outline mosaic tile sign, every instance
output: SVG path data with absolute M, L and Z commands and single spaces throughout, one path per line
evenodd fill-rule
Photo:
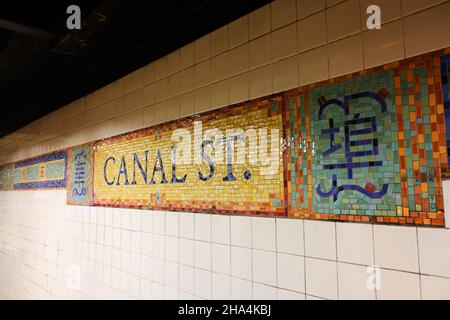
M 68 173 L 67 196 L 67 200 L 69 204 L 78 205 L 92 205 L 93 201 L 93 183 L 92 179 L 93 163 L 93 153 L 92 146 L 88 145 L 73 148 L 69 151 L 68 160 Z
M 47 189 L 66 188 L 66 170 L 67 150 L 49 154 L 17 162 L 14 165 L 13 189 Z
M 439 70 L 439 58 L 430 55 L 425 57 L 391 65 L 368 72 L 363 72 L 290 92 L 286 98 L 285 115 L 287 122 L 286 130 L 291 142 L 288 150 L 288 214 L 293 217 L 389 223 L 444 225 L 442 179 L 447 170 L 447 151 L 445 147 L 445 135 L 440 78 L 435 76 L 435 70 Z
M 142 130 L 96 143 L 94 153 L 94 205 L 119 206 L 209 212 L 237 212 L 247 214 L 274 215 L 284 215 L 285 211 L 281 141 L 282 141 L 282 97 L 275 97 L 215 111 Z

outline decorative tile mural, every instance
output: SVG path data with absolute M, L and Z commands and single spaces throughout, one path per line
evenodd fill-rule
M 91 145 L 85 145 L 83 146 L 75 147 L 68 151 L 68 165 L 67 194 L 67 203 L 75 205 L 93 205 L 93 182 L 92 178 L 93 168 L 93 150 Z
M 59 151 L 59 152 L 48 154 L 41 156 L 17 162 L 14 165 L 13 176 L 13 189 L 45 189 L 66 188 L 66 169 L 67 151 Z
M 0 190 L 65 187 L 66 164 L 68 204 L 141 208 L 178 211 L 286 216 L 296 218 L 415 225 L 444 226 L 442 178 L 450 177 L 450 99 L 449 88 L 450 60 L 449 49 L 318 83 L 275 95 L 173 121 L 44 156 L 0 167 Z
M 281 141 L 282 137 L 282 98 L 280 96 L 222 109 L 156 126 L 96 143 L 94 153 L 94 204 L 104 206 L 118 206 L 210 212 L 237 212 L 247 214 L 274 215 L 284 215 L 285 211 Z
M 287 150 L 289 186 L 288 199 L 288 215 L 294 217 L 388 223 L 443 225 L 442 177 L 447 171 L 447 151 L 445 147 L 445 136 L 440 78 L 434 75 L 440 61 L 434 55 L 423 57 L 336 79 L 290 92 L 286 97 L 285 118 L 288 122 L 286 128 L 290 143 Z

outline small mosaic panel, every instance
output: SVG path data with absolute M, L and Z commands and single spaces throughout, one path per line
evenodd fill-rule
M 45 189 L 66 188 L 66 169 L 67 151 L 61 151 L 59 152 L 53 153 L 17 162 L 14 164 L 13 183 L 14 189 Z
M 14 188 L 14 164 L 8 164 L 0 166 L 0 190 L 2 191 L 13 190 Z
M 446 142 L 448 158 L 448 168 L 447 175 L 450 175 L 450 116 L 450 55 L 446 55 L 441 57 L 441 64 L 442 86 L 442 90 L 444 105 L 445 122 L 446 132 Z
M 68 203 L 75 205 L 93 205 L 93 165 L 93 153 L 92 146 L 86 144 L 85 146 L 75 147 L 69 150 L 68 159 L 68 172 L 67 195 Z
M 289 144 L 287 151 L 288 191 L 288 214 L 293 217 L 390 223 L 444 225 L 442 183 L 441 178 L 447 171 L 448 163 L 445 136 L 440 76 L 434 76 L 439 67 L 439 55 L 428 55 L 422 57 L 340 78 L 292 91 L 287 96 L 285 106 L 286 127 Z
M 282 137 L 282 97 L 274 97 L 206 113 L 199 116 L 190 117 L 96 143 L 94 153 L 94 205 L 138 207 L 162 209 L 210 212 L 233 212 L 247 214 L 272 215 L 285 215 L 285 201 L 283 179 L 283 166 L 281 145 Z

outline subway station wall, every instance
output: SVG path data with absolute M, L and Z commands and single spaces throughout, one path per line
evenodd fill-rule
M 449 202 L 448 159 L 449 120 L 448 61 L 448 25 L 450 9 L 449 1 L 376 1 L 384 12 L 381 31 L 365 31 L 365 1 L 298 1 L 274 2 L 65 107 L 0 140 L 1 171 L 0 260 L 2 289 L 0 297 L 53 298 L 370 298 L 449 298 L 450 236 L 448 225 Z M 188 162 L 170 137 L 181 129 L 190 137 Z M 229 163 L 227 157 L 231 143 L 243 145 L 245 161 Z M 379 285 L 376 289 L 367 287 L 368 271 L 374 264 Z M 70 282 L 80 269 L 81 289 L 71 288 Z M 232 139 L 217 139 L 217 133 L 233 128 Z

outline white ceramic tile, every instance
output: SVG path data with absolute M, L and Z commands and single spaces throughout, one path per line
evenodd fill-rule
M 421 287 L 422 299 L 429 300 L 450 300 L 450 279 L 446 278 L 442 278 L 430 276 L 421 275 Z
M 338 297 L 337 270 L 337 263 L 335 262 L 310 258 L 306 258 L 306 294 L 318 297 L 327 299 L 336 300 Z
M 165 264 L 165 284 L 170 287 L 173 288 L 178 289 L 179 282 L 179 265 L 176 263 L 166 261 Z
M 277 248 L 277 252 L 299 255 L 304 255 L 303 227 L 303 221 L 296 219 L 276 219 L 276 228 Z
M 166 212 L 166 226 L 165 224 L 166 232 L 165 230 L 166 235 L 172 236 L 174 237 L 178 237 L 179 233 L 179 214 L 176 212 Z
M 370 286 L 375 282 L 370 282 L 369 276 L 370 278 L 371 273 L 367 273 L 369 267 L 343 263 L 338 263 L 338 267 L 339 299 L 344 300 L 374 300 L 376 297 L 376 290 L 374 286 Z
M 161 300 L 165 299 L 165 286 L 159 283 L 153 282 L 152 287 L 152 299 Z
M 194 259 L 195 267 L 207 270 L 211 270 L 211 260 L 212 262 L 211 253 L 212 255 L 211 247 L 211 243 L 209 242 L 197 241 L 194 242 L 195 257 Z
M 153 237 L 152 255 L 157 258 L 164 259 L 165 253 L 165 237 L 164 235 L 154 234 Z
M 163 211 L 152 211 L 153 219 L 153 233 L 158 234 L 165 234 L 165 212 Z
M 248 280 L 252 280 L 252 254 L 251 249 L 239 247 L 235 247 L 231 246 L 231 276 Z
M 236 246 L 240 246 L 250 248 L 251 246 L 251 242 L 252 238 L 251 233 L 251 217 L 232 216 L 230 217 L 231 225 L 231 245 Z
M 397 226 L 374 225 L 374 230 L 375 264 L 378 266 L 392 269 L 415 272 L 419 272 L 417 241 L 416 228 Z
M 211 215 L 209 214 L 195 214 L 195 240 L 211 241 Z
M 267 251 L 257 250 L 253 250 L 253 259 L 252 263 L 253 277 L 253 281 L 264 284 L 275 286 L 277 281 L 277 274 L 276 267 L 277 269 L 276 253 Z
M 165 278 L 165 261 L 161 259 L 155 258 L 153 258 L 152 263 L 152 276 L 153 282 L 157 282 L 161 284 L 164 284 Z
M 415 300 L 421 298 L 420 293 L 420 280 L 418 274 L 409 273 L 382 269 L 380 273 L 380 277 L 379 283 L 380 289 L 377 289 L 377 299 L 382 300 Z
M 139 253 L 141 252 L 141 248 L 142 234 L 141 232 L 140 232 L 135 231 L 131 232 L 131 238 L 130 242 L 131 252 Z
M 253 299 L 258 300 L 276 300 L 277 298 L 277 288 L 257 283 L 253 283 Z
M 382 26 L 382 30 L 369 30 L 363 33 L 364 64 L 366 69 L 392 62 L 400 60 L 404 58 L 404 50 L 402 21 L 398 20 Z
M 190 294 L 180 290 L 179 293 L 179 300 L 194 300 L 194 295 L 192 294 Z
M 254 11 L 249 14 L 249 39 L 253 39 L 258 37 L 271 31 L 271 23 L 270 18 L 271 12 L 270 4 L 262 7 Z
M 236 300 L 248 300 L 252 299 L 252 282 L 250 281 L 244 280 L 237 278 L 232 277 L 231 280 L 231 299 Z
M 179 270 L 180 274 L 179 275 L 179 289 L 187 293 L 193 294 L 194 292 L 194 268 L 189 266 L 180 265 Z
M 305 262 L 304 257 L 297 256 L 281 253 L 277 253 L 277 275 L 278 287 L 281 288 L 303 293 L 305 292 Z
M 332 43 L 328 44 L 329 73 L 330 78 L 341 76 L 362 70 L 364 68 L 363 61 L 363 57 L 362 38 L 361 34 L 356 34 L 356 35 L 342 39 Z
M 179 258 L 179 238 L 177 237 L 166 236 L 165 239 L 165 260 L 173 262 L 178 262 Z
M 217 215 L 212 215 L 212 222 L 211 220 L 212 226 L 212 242 L 228 245 L 230 244 L 230 217 L 225 215 L 221 215 L 215 214 Z
M 130 229 L 133 231 L 141 231 L 142 221 L 142 212 L 139 212 L 140 210 L 137 212 L 136 212 L 130 216 Z M 104 216 L 103 217 L 104 219 Z
M 224 275 L 222 274 L 212 273 L 212 299 L 219 300 L 229 300 L 231 297 L 231 281 L 230 276 Z
M 213 242 L 212 247 L 212 271 L 218 273 L 229 275 L 230 273 L 230 269 L 231 247 L 227 245 L 215 244 Z
M 276 246 L 275 235 L 275 219 L 271 218 L 252 217 L 252 247 L 255 249 L 267 250 L 271 251 L 275 251 Z
M 179 260 L 180 264 L 182 264 L 190 266 L 194 266 L 194 240 L 180 238 L 179 249 Z
M 248 15 L 245 15 L 235 20 L 228 25 L 229 35 L 229 48 L 231 49 L 242 44 L 246 42 L 248 42 L 248 29 L 249 31 L 248 22 Z
M 165 290 L 165 299 L 168 300 L 178 300 L 178 295 L 179 291 L 178 290 L 171 287 L 167 287 L 166 285 Z
M 447 249 L 450 247 L 450 230 L 444 229 L 418 228 L 419 259 L 420 263 L 420 272 L 424 274 L 447 277 L 450 278 L 450 250 Z
M 141 250 L 142 254 L 148 256 L 152 256 L 153 254 L 153 234 L 149 233 L 142 233 L 141 246 Z
M 372 225 L 352 223 L 336 223 L 337 243 L 337 257 L 338 261 L 368 265 L 373 265 L 374 261 L 373 238 L 373 232 Z
M 359 4 L 359 0 L 348 0 L 330 8 L 326 10 L 327 16 L 327 33 L 328 41 L 334 41 L 341 38 L 351 35 L 360 31 L 361 27 L 359 14 L 360 14 Z
M 194 274 L 195 281 L 194 285 L 195 291 L 195 295 L 202 298 L 207 299 L 211 299 L 212 292 L 211 291 L 212 275 L 210 271 L 207 271 L 199 269 L 195 269 L 194 271 L 195 275 Z
M 131 256 L 130 265 L 130 273 L 136 276 L 140 276 L 141 274 L 141 262 L 142 256 L 139 254 L 135 253 L 131 253 L 130 258 Z
M 325 80 L 329 78 L 329 71 L 328 50 L 327 46 L 323 46 L 318 48 L 299 54 L 299 85 L 302 86 L 314 83 L 320 81 Z
M 194 239 L 195 235 L 195 231 L 194 233 L 195 227 L 194 218 L 195 214 L 191 213 L 180 213 L 179 216 L 179 220 L 180 236 L 181 238 Z
M 297 0 L 297 15 L 298 19 L 300 19 L 310 15 L 319 11 L 324 10 L 326 6 L 325 4 L 325 0 Z
M 316 221 L 304 220 L 305 246 L 305 255 L 311 257 L 335 260 L 336 258 L 336 244 L 335 223 L 326 221 Z
M 296 0 L 277 0 L 271 3 L 271 16 L 272 30 L 279 28 L 296 20 Z
M 410 57 L 414 56 L 439 49 L 450 47 L 450 41 L 446 31 L 448 28 L 448 22 L 450 18 L 450 2 L 447 1 L 440 5 L 417 13 L 404 18 L 403 23 L 404 37 L 406 57 Z

